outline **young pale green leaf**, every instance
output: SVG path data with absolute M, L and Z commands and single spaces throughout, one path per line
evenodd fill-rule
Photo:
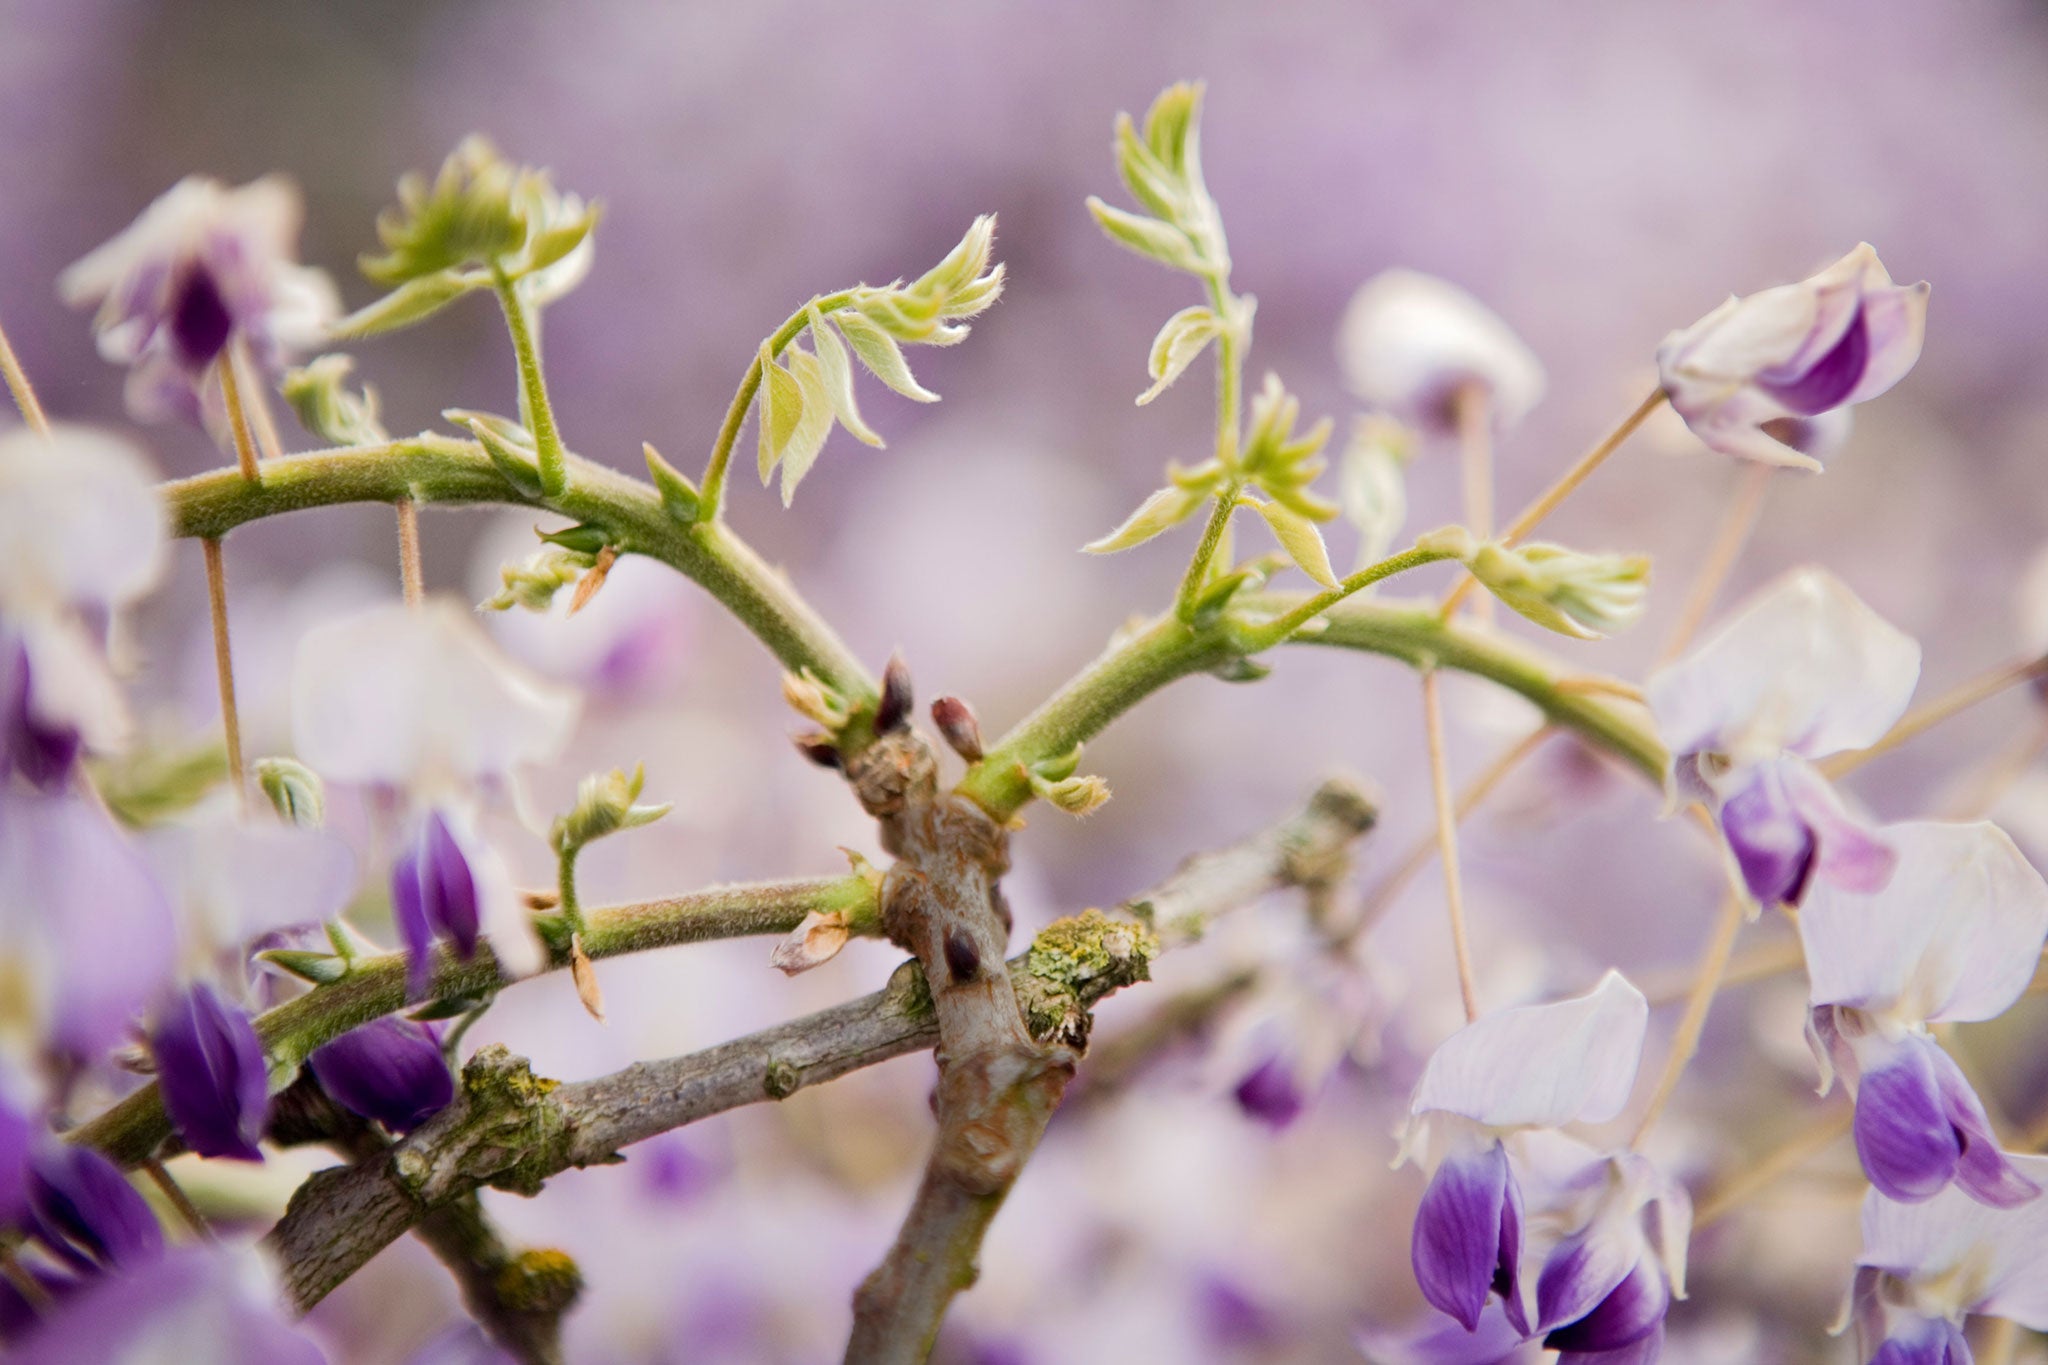
M 301 979 L 317 985 L 326 985 L 342 979 L 348 973 L 349 965 L 344 959 L 332 955 L 303 950 L 273 949 L 257 953 L 257 958 Z
M 693 523 L 698 519 L 701 507 L 701 497 L 695 485 L 671 464 L 649 443 L 643 443 L 643 453 L 651 479 L 660 493 L 666 510 L 673 519 L 685 524 Z
M 1496 542 L 1479 545 L 1465 562 L 1475 577 L 1499 600 L 1530 621 L 1552 631 L 1579 639 L 1597 639 L 1627 628 L 1639 620 L 1645 608 L 1650 564 L 1645 556 L 1582 553 L 1549 543 L 1534 543 L 1508 548 Z
M 1320 496 L 1302 484 L 1261 481 L 1260 485 L 1280 504 L 1313 522 L 1326 522 L 1334 519 L 1342 512 L 1339 505 Z
M 1195 306 L 1184 309 L 1168 320 L 1157 335 L 1150 352 L 1148 366 L 1155 383 L 1135 400 L 1139 406 L 1147 405 L 1180 377 L 1222 329 L 1221 320 L 1211 308 Z
M 377 444 L 388 439 L 388 433 L 381 423 L 376 392 L 367 385 L 353 392 L 346 386 L 354 361 L 346 354 L 335 353 L 319 356 L 304 366 L 286 371 L 279 388 L 306 430 L 337 446 Z
M 971 318 L 984 311 L 1001 297 L 1006 277 L 1006 265 L 998 262 L 985 274 L 947 296 L 940 304 L 938 316 L 943 319 Z
M 759 387 L 758 470 L 762 483 L 766 486 L 776 465 L 782 458 L 804 414 L 802 389 L 794 376 L 777 364 L 764 340 L 759 352 L 758 361 L 761 371 L 761 382 Z
M 423 321 L 465 294 L 484 287 L 489 281 L 479 274 L 444 270 L 406 282 L 379 300 L 343 318 L 333 326 L 332 335 L 345 338 L 361 338 L 397 330 Z
M 1170 169 L 1160 162 L 1140 137 L 1128 114 L 1119 114 L 1116 121 L 1115 154 L 1119 176 L 1135 198 L 1158 218 L 1171 222 L 1185 214 L 1187 207 L 1184 188 Z
M 834 401 L 828 390 L 824 370 L 818 358 L 799 348 L 791 347 L 786 359 L 802 396 L 801 415 L 787 442 L 782 461 L 781 497 L 786 507 L 790 505 L 796 488 L 814 464 L 834 425 Z
M 1146 114 L 1143 140 L 1159 162 L 1174 172 L 1185 175 L 1189 163 L 1190 145 L 1197 124 L 1203 89 L 1199 83 L 1179 82 L 1161 91 Z
M 839 336 L 823 319 L 814 301 L 808 308 L 809 330 L 823 376 L 823 386 L 840 424 L 857 439 L 868 445 L 879 448 L 885 443 L 865 422 L 857 408 L 851 361 Z
M 1170 268 L 1203 275 L 1208 270 L 1194 243 L 1185 232 L 1171 224 L 1115 208 L 1094 196 L 1089 196 L 1087 207 L 1103 231 L 1114 241 L 1139 255 Z
M 1294 563 L 1319 584 L 1333 588 L 1339 585 L 1325 545 L 1317 526 L 1306 517 L 1276 502 L 1251 502 Z
M 1083 547 L 1087 554 L 1110 554 L 1142 544 L 1189 517 L 1207 499 L 1205 494 L 1172 486 L 1155 491 L 1122 524 L 1109 534 Z
M 969 287 L 988 269 L 996 226 L 996 215 L 986 214 L 977 217 L 961 240 L 943 260 L 929 271 L 913 286 L 914 290 L 931 294 L 942 299 Z
M 597 224 L 602 210 L 598 203 L 585 205 L 573 195 L 565 198 L 556 219 L 532 234 L 527 243 L 519 269 L 521 276 L 537 273 L 557 264 L 582 245 Z
M 940 396 L 920 386 L 911 372 L 896 340 L 864 313 L 841 311 L 833 314 L 831 318 L 863 364 L 875 377 L 897 393 L 919 402 L 936 402 Z
M 444 418 L 468 430 L 479 443 L 500 473 L 518 490 L 529 497 L 541 495 L 543 488 L 531 434 L 516 422 L 498 415 L 452 408 L 443 411 Z

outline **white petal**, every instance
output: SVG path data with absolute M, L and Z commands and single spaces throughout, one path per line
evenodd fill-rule
M 1340 328 L 1338 343 L 1344 369 L 1353 390 L 1369 402 L 1418 421 L 1434 419 L 1441 426 L 1441 407 L 1459 385 L 1473 381 L 1487 389 L 1493 414 L 1503 426 L 1517 423 L 1541 398 L 1547 381 L 1539 360 L 1505 323 L 1466 291 L 1441 279 L 1408 270 L 1389 270 L 1369 280 L 1352 300 Z
M 1999 1209 L 1980 1203 L 1953 1184 L 1928 1201 L 1908 1205 L 1892 1201 L 1873 1191 L 1866 1196 L 1862 1213 L 1863 1247 L 1858 1264 L 1884 1269 L 1909 1280 L 1929 1293 L 1959 1295 L 1955 1308 L 2008 1317 L 2033 1330 L 2048 1330 L 2048 1198 L 2039 1198 L 2011 1209 Z M 2048 1186 L 2048 1157 L 2016 1155 L 2008 1158 L 2026 1177 Z
M 316 626 L 301 641 L 293 678 L 294 733 L 299 757 L 331 780 L 406 786 L 501 777 L 520 765 L 544 761 L 559 751 L 575 720 L 579 702 L 571 691 L 536 679 L 501 655 L 461 604 L 438 599 L 418 608 L 389 603 Z
M 1764 589 L 1690 655 L 1652 676 L 1647 688 L 1658 731 L 1674 755 L 1719 751 L 1740 762 L 1764 759 L 1786 749 L 1811 758 L 1868 746 L 1882 736 L 1906 709 L 1919 676 L 1920 646 L 1866 606 L 1840 581 L 1822 569 L 1806 567 L 1789 572 Z
M 1576 1121 L 1603 1122 L 1618 1116 L 1630 1096 L 1642 1050 L 1647 1019 L 1646 998 L 1617 972 L 1610 971 L 1590 994 L 1552 1004 L 1503 1010 L 1468 1025 L 1441 1045 L 1428 1063 L 1411 1103 L 1411 1114 L 1439 1108 L 1493 1127 L 1557 1126 Z
M 218 949 L 241 945 L 273 930 L 314 924 L 340 915 L 357 886 L 357 862 L 346 842 L 326 830 L 295 827 L 267 820 L 239 822 L 221 810 L 193 823 L 162 827 L 144 839 L 149 858 L 176 899 L 203 928 L 205 948 Z
M 0 438 L 0 564 L 0 608 L 15 614 L 71 606 L 119 607 L 149 591 L 161 573 L 164 556 L 164 515 L 149 465 L 135 447 L 107 432 L 61 425 L 47 439 L 22 427 Z
M 2048 886 L 2003 831 L 1989 823 L 1907 822 L 1886 827 L 1884 834 L 1898 858 L 1890 880 L 1875 894 L 1859 894 L 1817 878 L 1801 910 L 1799 926 L 1810 978 L 1812 1005 L 1845 1004 L 1882 1014 L 1899 1023 L 1985 1020 L 2002 1013 L 2025 991 L 2035 972 L 2048 931 Z

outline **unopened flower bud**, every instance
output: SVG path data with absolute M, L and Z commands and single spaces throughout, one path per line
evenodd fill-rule
M 280 817 L 299 827 L 318 828 L 324 821 L 324 784 L 318 775 L 297 760 L 283 757 L 268 757 L 257 761 L 255 768 L 260 787 Z
M 795 710 L 827 731 L 835 733 L 846 726 L 850 712 L 844 699 L 837 691 L 828 687 L 807 668 L 799 672 L 782 676 L 782 690 L 785 701 Z
M 265 1053 L 247 1012 L 223 1000 L 211 986 L 201 982 L 174 1000 L 164 1011 L 150 1037 L 166 1110 L 190 1149 L 205 1156 L 261 1161 L 258 1146 L 269 1110 Z
M 634 805 L 644 785 L 644 766 L 637 766 L 630 778 L 622 768 L 586 777 L 579 784 L 576 802 L 570 812 L 556 820 L 549 836 L 557 852 L 572 850 L 617 831 L 643 826 L 663 817 L 673 805 Z
M 1466 562 L 1476 578 L 1507 606 L 1544 628 L 1582 639 L 1600 638 L 1635 624 L 1644 610 L 1650 562 L 1645 556 L 1582 553 L 1552 544 L 1538 543 L 1509 548 L 1494 542 L 1480 546 Z
M 593 570 L 597 559 L 592 555 L 551 545 L 537 552 L 518 565 L 506 565 L 501 570 L 502 591 L 480 604 L 482 610 L 503 611 L 515 606 L 539 613 L 548 612 L 558 591 Z
M 984 755 L 983 741 L 977 719 L 970 706 L 960 698 L 948 696 L 933 701 L 931 715 L 942 736 L 953 750 L 969 763 L 979 762 Z
M 875 725 L 877 732 L 886 734 L 906 727 L 914 704 L 911 678 L 906 664 L 899 653 L 892 656 L 885 670 L 882 682 L 882 693 L 876 708 Z

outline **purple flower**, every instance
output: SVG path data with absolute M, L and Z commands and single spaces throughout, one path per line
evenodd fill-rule
M 1414 425 L 1442 434 L 1457 429 L 1456 399 L 1462 390 L 1474 389 L 1486 400 L 1489 416 L 1499 426 L 1512 426 L 1541 399 L 1546 385 L 1544 370 L 1532 352 L 1500 319 L 1466 291 L 1446 281 L 1409 270 L 1389 270 L 1368 281 L 1353 298 L 1340 327 L 1338 345 L 1347 380 L 1358 396 Z
M 1789 419 L 1810 418 L 1876 397 L 1895 385 L 1916 363 L 1923 341 L 1928 285 L 1895 286 L 1869 244 L 1864 244 L 1808 280 L 1729 300 L 1690 327 L 1670 334 L 1656 352 L 1661 381 L 1672 405 L 1705 443 L 1723 453 L 1769 464 L 1819 470 L 1821 463 L 1789 442 L 1775 425 Z
M 1966 1365 L 1970 1358 L 1960 1327 L 1971 1313 L 2004 1317 L 2034 1331 L 2048 1330 L 2048 1200 L 2035 1200 L 2007 1209 L 1979 1202 L 1957 1185 L 1919 1203 L 1899 1203 L 1875 1189 L 1865 1199 L 1862 1214 L 1863 1247 L 1849 1307 L 1861 1358 L 1873 1365 Z M 2037 1186 L 2048 1183 L 2048 1157 L 2012 1156 L 2018 1178 Z
M 105 1277 L 66 1298 L 21 1341 L 11 1359 L 19 1365 L 70 1365 L 74 1362 L 171 1359 L 216 1362 L 220 1365 L 323 1365 L 325 1353 L 286 1322 L 268 1271 L 254 1248 L 232 1249 L 212 1245 L 180 1248 L 124 1273 Z
M 152 1210 L 117 1167 L 95 1150 L 67 1142 L 51 1141 L 39 1149 L 30 1161 L 29 1200 L 31 1219 L 38 1236 L 51 1250 L 77 1270 L 133 1269 L 161 1254 L 164 1240 Z
M 1890 873 L 1892 855 L 1882 839 L 1851 815 L 1808 761 L 1871 745 L 1884 734 L 1905 710 L 1919 677 L 1920 649 L 1824 571 L 1807 567 L 1788 573 L 1761 592 L 1693 653 L 1653 676 L 1647 689 L 1658 730 L 1673 756 L 1670 782 L 1674 793 L 1718 799 L 1722 828 L 1752 896 L 1760 903 L 1798 902 L 1816 880 L 1864 891 L 1875 890 Z
M 1556 1003 L 1501 1011 L 1469 1024 L 1441 1045 L 1430 1059 L 1414 1095 L 1403 1151 L 1436 1163 L 1417 1212 L 1410 1260 L 1426 1300 L 1474 1332 L 1490 1295 L 1500 1295 L 1509 1322 L 1525 1334 L 1584 1315 L 1623 1278 L 1625 1266 L 1582 1304 L 1569 1296 L 1585 1277 L 1574 1275 L 1529 1311 L 1524 1238 L 1532 1210 L 1502 1135 L 1526 1135 L 1575 1122 L 1603 1123 L 1622 1112 L 1634 1084 L 1647 1022 L 1647 1001 L 1624 977 L 1610 971 L 1590 994 Z M 1577 1305 L 1577 1312 L 1545 1322 L 1545 1303 Z
M 0 1228 L 14 1225 L 22 1219 L 28 1208 L 29 1163 L 41 1125 L 38 1116 L 40 1106 L 31 1102 L 27 1086 L 4 1061 L 0 1059 Z
M 431 976 L 432 949 L 438 937 L 448 937 L 463 960 L 473 957 L 480 932 L 477 881 L 462 847 L 442 810 L 432 809 L 419 821 L 412 839 L 394 862 L 391 875 L 391 892 L 394 920 L 408 955 L 408 993 L 415 998 L 424 993 Z
M 30 660 L 25 643 L 0 633 L 0 781 L 13 771 L 42 791 L 59 791 L 69 783 L 72 769 L 83 746 L 79 729 L 35 689 Z
M 2004 1012 L 2026 991 L 2048 935 L 2048 885 L 1995 825 L 1915 822 L 1889 826 L 1885 834 L 1898 855 L 1896 869 L 1883 887 L 1866 893 L 1823 883 L 1803 905 L 1799 925 L 1810 981 L 1809 1037 L 1827 1087 L 1838 1068 L 1857 1097 L 1855 1138 L 1865 1170 L 1876 1187 L 1898 1201 L 1928 1200 L 1955 1182 L 1975 1199 L 2003 1206 L 2030 1200 L 2039 1192 L 1996 1147 L 1984 1109 L 1960 1071 L 1925 1030 L 1929 1023 L 1989 1020 Z
M 166 1110 L 189 1148 L 203 1156 L 259 1161 L 263 1158 L 258 1146 L 269 1110 L 265 1052 L 247 1011 L 223 1001 L 211 985 L 201 982 L 181 994 L 163 1011 L 150 1038 Z
M 206 177 L 187 177 L 152 204 L 129 228 L 68 268 L 58 281 L 61 297 L 74 307 L 96 307 L 94 329 L 103 358 L 131 368 L 126 397 L 130 413 L 141 421 L 200 418 L 208 370 L 239 335 L 260 365 L 277 369 L 291 353 L 318 344 L 339 312 L 339 297 L 327 275 L 293 260 L 304 209 L 296 186 L 273 175 L 232 190 Z
M 1307 1102 L 1295 1082 L 1292 1070 L 1286 1060 L 1276 1055 L 1259 1064 L 1234 1087 L 1232 1095 L 1241 1110 L 1248 1116 L 1274 1129 L 1286 1128 L 1301 1114 Z
M 408 1019 L 388 1015 L 361 1026 L 312 1052 L 308 1065 L 323 1089 L 342 1106 L 399 1134 L 409 1132 L 448 1105 L 453 1097 L 453 1080 L 439 1042 L 432 1029 Z
M 1532 1328 L 1547 1348 L 1562 1351 L 1566 1360 L 1655 1360 L 1669 1303 L 1682 1294 L 1692 1206 L 1684 1190 L 1635 1153 L 1604 1155 L 1558 1133 L 1531 1133 L 1520 1143 L 1530 1182 L 1529 1219 L 1551 1238 L 1535 1277 L 1535 1306 Z M 1538 1256 L 1540 1239 L 1531 1237 L 1530 1256 Z

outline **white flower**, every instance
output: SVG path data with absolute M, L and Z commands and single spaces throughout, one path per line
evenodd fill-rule
M 1474 385 L 1486 398 L 1490 417 L 1501 426 L 1515 425 L 1541 399 L 1547 382 L 1538 359 L 1505 323 L 1467 292 L 1441 279 L 1401 268 L 1373 277 L 1356 293 L 1341 323 L 1338 341 L 1341 362 L 1350 385 L 1360 397 L 1416 425 L 1442 432 L 1456 429 L 1455 399 L 1460 389 Z

